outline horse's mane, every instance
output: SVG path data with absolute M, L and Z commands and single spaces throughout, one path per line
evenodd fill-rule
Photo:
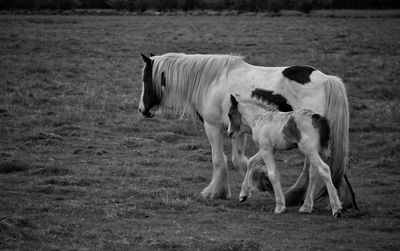
M 161 76 L 164 71 L 166 83 L 165 95 L 168 99 L 162 101 L 171 105 L 174 112 L 182 117 L 195 117 L 197 110 L 196 106 L 202 99 L 206 91 L 216 79 L 227 75 L 232 68 L 243 61 L 243 57 L 232 55 L 208 55 L 198 54 L 188 55 L 181 53 L 170 53 L 154 57 L 153 70 L 153 82 L 155 90 L 161 94 Z

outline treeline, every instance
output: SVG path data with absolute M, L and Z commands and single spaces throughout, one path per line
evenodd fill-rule
M 53 10 L 88 9 L 110 9 L 125 10 L 143 12 L 150 9 L 164 12 L 180 10 L 182 11 L 203 10 L 207 9 L 219 11 L 226 10 L 248 11 L 252 12 L 267 11 L 272 11 L 276 12 L 282 9 L 297 9 L 307 13 L 313 9 L 396 9 L 400 8 L 400 0 L 0 0 L 0 9 L 5 10 L 25 9 L 38 10 L 48 9 Z

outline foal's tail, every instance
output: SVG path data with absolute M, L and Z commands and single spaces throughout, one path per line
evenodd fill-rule
M 323 117 L 318 114 L 313 114 L 312 117 L 312 122 L 314 127 L 318 129 L 319 136 L 320 140 L 320 144 L 321 150 L 327 158 L 330 154 L 329 153 L 329 145 L 330 131 L 330 126 L 328 120 L 324 117 Z
M 330 130 L 329 141 L 329 147 L 331 151 L 330 159 L 328 157 L 328 165 L 330 166 L 332 179 L 334 186 L 338 189 L 344 208 L 357 208 L 357 205 L 353 191 L 348 180 L 344 180 L 344 175 L 346 174 L 348 166 L 349 150 L 349 112 L 348 101 L 345 87 L 342 81 L 337 77 L 329 75 L 324 83 L 326 100 L 324 117 L 329 121 Z M 326 189 L 323 185 L 316 193 L 316 198 L 320 199 L 326 196 Z

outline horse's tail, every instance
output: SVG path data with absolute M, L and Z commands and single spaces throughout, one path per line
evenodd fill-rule
M 329 157 L 329 147 L 328 149 L 329 144 L 330 132 L 330 127 L 329 122 L 326 118 L 321 116 L 318 114 L 313 114 L 311 118 L 312 118 L 312 122 L 314 126 L 314 127 L 318 129 L 320 145 L 320 147 L 325 156 Z
M 329 146 L 331 153 L 328 159 L 328 164 L 331 170 L 332 181 L 334 185 L 339 191 L 339 195 L 343 203 L 344 208 L 357 208 L 355 197 L 349 182 L 344 180 L 344 176 L 347 172 L 349 155 L 349 112 L 348 101 L 345 87 L 343 82 L 338 77 L 332 76 L 328 76 L 324 83 L 326 101 L 324 117 L 329 121 L 330 130 L 329 141 Z M 327 194 L 325 186 L 323 186 L 316 192 L 316 198 L 320 199 L 326 196 Z

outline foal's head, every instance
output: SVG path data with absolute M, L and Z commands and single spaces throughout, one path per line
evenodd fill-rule
M 228 136 L 231 138 L 235 138 L 241 132 L 242 124 L 242 118 L 241 114 L 238 109 L 238 103 L 236 99 L 232 94 L 230 97 L 231 105 L 228 113 L 229 121 L 228 132 Z

